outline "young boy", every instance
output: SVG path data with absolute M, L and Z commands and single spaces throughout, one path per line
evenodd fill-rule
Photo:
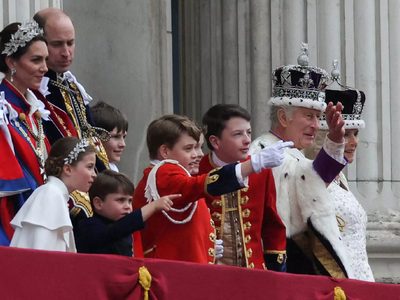
M 223 240 L 224 248 L 224 257 L 219 260 L 218 264 L 239 266 L 251 268 L 279 270 L 285 270 L 286 248 L 286 239 L 285 228 L 276 210 L 276 195 L 274 178 L 270 169 L 265 169 L 259 174 L 249 175 L 248 187 L 233 193 L 226 194 L 220 197 L 207 196 L 206 200 L 216 226 L 217 238 Z M 209 109 L 203 117 L 203 125 L 208 129 L 205 138 L 208 146 L 212 151 L 201 160 L 199 174 L 204 174 L 215 168 L 238 161 L 246 161 L 250 158 L 247 153 L 251 142 L 251 116 L 246 110 L 237 105 L 219 104 Z M 264 247 L 265 259 L 264 263 L 262 243 Z
M 279 156 L 273 164 L 267 164 L 265 160 L 267 149 L 258 156 L 253 165 L 250 161 L 239 164 L 235 162 L 232 164 L 200 176 L 191 177 L 190 173 L 195 165 L 197 154 L 195 148 L 200 136 L 200 130 L 191 120 L 184 116 L 172 115 L 166 115 L 152 122 L 149 126 L 147 132 L 147 144 L 150 156 L 151 166 L 145 169 L 143 178 L 138 185 L 133 198 L 133 204 L 134 210 L 143 207 L 148 201 L 157 200 L 158 196 L 178 193 L 183 196 L 174 200 L 174 208 L 168 213 L 157 213 L 147 221 L 147 228 L 141 231 L 144 253 L 148 257 L 204 263 L 213 263 L 215 254 L 215 242 L 216 238 L 214 226 L 203 198 L 209 195 L 220 195 L 243 188 L 247 177 L 255 171 L 281 163 Z
M 132 212 L 132 196 L 134 192 L 134 185 L 126 175 L 110 170 L 105 170 L 96 177 L 89 191 L 90 200 L 94 212 L 93 217 L 87 218 L 80 221 L 75 233 L 77 251 L 81 253 L 115 254 L 133 257 L 132 246 L 132 233 L 138 230 L 145 228 L 146 220 L 155 213 L 162 210 L 169 211 L 173 204 L 172 200 L 181 195 L 172 195 L 163 197 L 156 201 L 150 203 L 137 210 Z
M 104 129 L 109 132 L 111 137 L 108 142 L 103 142 L 104 147 L 109 161 L 108 165 L 110 169 L 119 172 L 119 168 L 115 164 L 120 162 L 122 153 L 126 145 L 125 140 L 128 129 L 128 120 L 123 112 L 104 102 L 100 101 L 92 107 L 92 114 L 94 122 L 96 126 Z M 136 231 L 133 235 L 135 257 L 143 257 L 143 251 L 140 231 Z
M 94 122 L 96 126 L 102 128 L 106 130 L 110 133 L 111 137 L 109 141 L 103 143 L 109 161 L 109 165 L 110 169 L 118 172 L 118 169 L 115 163 L 119 163 L 121 158 L 122 153 L 126 145 L 125 142 L 125 138 L 127 134 L 128 128 L 128 121 L 125 115 L 119 110 L 111 106 L 104 102 L 100 101 L 96 105 L 92 107 L 92 113 Z

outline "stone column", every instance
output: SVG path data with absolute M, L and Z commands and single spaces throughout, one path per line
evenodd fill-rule
M 272 92 L 272 71 L 272 65 L 271 61 L 272 53 L 271 44 L 273 44 L 271 37 L 271 27 L 276 25 L 273 19 L 269 20 L 268 16 L 271 16 L 271 1 L 257 0 L 252 0 L 250 3 L 250 26 L 252 29 L 250 33 L 251 41 L 252 44 L 250 48 L 250 71 L 251 91 L 251 110 L 253 127 L 253 135 L 258 137 L 262 132 L 263 128 L 268 128 L 270 124 L 270 121 L 268 117 L 268 106 L 265 104 Z M 257 127 L 253 125 L 257 123 Z
M 154 119 L 164 114 L 173 113 L 172 99 L 171 60 L 170 25 L 170 19 L 167 27 L 167 2 L 170 7 L 170 1 L 160 0 L 121 1 L 91 0 L 70 0 L 64 2 L 64 9 L 71 17 L 75 25 L 76 33 L 76 49 L 74 62 L 71 69 L 78 79 L 85 87 L 88 93 L 92 95 L 94 102 L 101 100 L 110 104 L 125 112 L 129 121 L 129 130 L 126 140 L 127 145 L 119 165 L 121 170 L 137 183 L 142 177 L 142 171 L 149 163 L 146 141 L 146 135 L 147 125 Z

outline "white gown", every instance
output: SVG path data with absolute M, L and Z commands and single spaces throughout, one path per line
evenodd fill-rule
M 374 282 L 374 277 L 368 262 L 368 259 L 366 249 L 366 237 L 367 215 L 365 211 L 358 201 L 349 189 L 347 181 L 343 173 L 340 173 L 339 182 L 334 181 L 329 185 L 328 190 L 334 200 L 336 215 L 343 219 L 346 223 L 341 232 L 342 238 L 345 245 L 354 275 L 353 279 L 355 279 Z M 339 186 L 340 182 L 347 188 L 347 191 Z
M 10 223 L 14 227 L 15 232 L 9 246 L 14 247 L 53 251 L 76 252 L 72 223 L 69 216 L 68 202 L 69 194 L 66 185 L 59 179 L 50 175 L 47 183 L 37 188 L 28 199 Z

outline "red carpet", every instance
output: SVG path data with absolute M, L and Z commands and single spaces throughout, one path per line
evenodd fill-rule
M 143 266 L 147 268 L 152 277 L 149 299 L 168 300 L 210 300 L 239 299 L 310 300 L 315 299 L 334 300 L 334 288 L 340 286 L 346 294 L 348 300 L 383 300 L 400 299 L 400 286 L 387 284 L 369 283 L 352 280 L 340 280 L 317 276 L 303 276 L 288 274 L 283 274 L 267 271 L 187 263 L 150 259 L 135 259 L 115 256 L 76 254 L 17 249 L 6 247 L 0 247 L 0 299 L 28 299 L 33 300 L 60 299 L 99 299 L 143 299 L 143 290 L 138 281 L 139 276 L 138 269 Z

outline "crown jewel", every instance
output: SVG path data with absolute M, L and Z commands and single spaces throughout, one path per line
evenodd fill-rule
M 5 43 L 5 48 L 1 54 L 5 54 L 9 56 L 17 52 L 19 47 L 23 47 L 35 37 L 39 35 L 43 35 L 43 29 L 39 28 L 39 26 L 37 22 L 31 19 L 22 24 L 18 25 L 18 29 L 15 33 L 11 35 L 11 38 L 9 42 Z
M 340 72 L 338 68 L 338 60 L 333 60 L 333 69 L 331 73 L 331 83 L 335 82 L 340 86 L 341 90 L 326 89 L 326 103 L 332 102 L 335 106 L 339 102 L 343 103 L 343 108 L 341 113 L 342 117 L 345 122 L 344 129 L 357 129 L 365 127 L 365 123 L 362 119 L 362 111 L 364 107 L 366 99 L 365 95 L 363 92 L 351 87 L 341 84 L 340 79 Z M 328 127 L 325 114 L 322 114 L 320 118 L 320 129 L 327 129 Z
M 272 96 L 269 101 L 270 104 L 279 106 L 285 104 L 285 105 L 300 106 L 323 111 L 326 107 L 324 90 L 330 79 L 328 73 L 323 69 L 316 67 L 308 66 L 309 61 L 308 54 L 308 44 L 302 42 L 300 54 L 297 60 L 298 65 L 292 65 L 282 66 L 273 70 L 272 74 L 273 78 L 273 89 Z
M 89 142 L 87 139 L 81 139 L 76 145 L 73 149 L 68 155 L 68 156 L 64 158 L 64 164 L 71 164 L 78 159 L 79 152 L 80 153 L 85 152 L 86 147 L 88 147 L 90 143 Z

